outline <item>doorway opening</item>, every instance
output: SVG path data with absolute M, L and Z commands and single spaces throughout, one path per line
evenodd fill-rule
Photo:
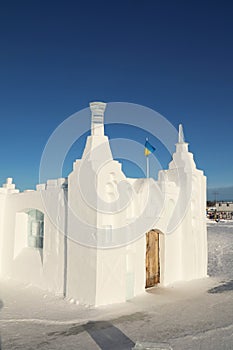
M 159 232 L 153 229 L 146 233 L 146 284 L 145 288 L 153 287 L 154 286 L 160 282 L 160 269 L 159 248 Z

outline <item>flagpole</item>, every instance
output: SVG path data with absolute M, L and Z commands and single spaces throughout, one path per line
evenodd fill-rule
M 146 178 L 149 178 L 150 174 L 149 163 L 149 155 L 155 151 L 155 147 L 150 144 L 148 140 L 148 138 L 146 138 L 145 147 L 146 164 Z
M 149 160 L 148 156 L 149 156 L 147 153 L 146 158 L 146 178 L 149 178 Z M 148 138 L 146 136 L 146 142 L 148 142 Z

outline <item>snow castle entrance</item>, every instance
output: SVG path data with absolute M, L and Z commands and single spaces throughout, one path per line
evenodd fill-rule
M 157 230 L 153 229 L 146 233 L 146 284 L 146 288 L 152 287 L 159 283 L 160 281 L 160 269 L 159 248 L 159 233 Z

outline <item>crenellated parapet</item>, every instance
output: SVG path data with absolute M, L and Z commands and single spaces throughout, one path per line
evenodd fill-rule
M 13 182 L 13 178 L 7 178 L 6 181 L 6 183 L 1 186 L 3 187 L 0 187 L 0 193 L 5 194 L 19 193 L 19 190 L 15 188 L 15 184 Z
M 51 179 L 47 180 L 46 184 L 39 184 L 36 186 L 36 190 L 38 191 L 42 191 L 58 189 L 63 189 L 67 188 L 68 185 L 67 178 L 60 178 L 56 179 Z

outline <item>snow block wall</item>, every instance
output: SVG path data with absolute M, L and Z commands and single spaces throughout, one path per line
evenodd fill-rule
M 2 230 L 1 251 L 1 275 L 5 277 L 9 277 L 52 291 L 59 294 L 63 294 L 64 246 L 63 248 L 64 238 L 63 232 L 59 232 L 56 223 L 52 218 L 56 216 L 58 220 L 64 213 L 64 202 L 63 189 L 59 182 L 65 181 L 63 178 L 58 180 L 51 180 L 45 185 L 38 185 L 36 191 L 26 191 L 22 193 L 17 192 L 11 193 L 5 193 L 4 207 L 1 213 L 4 219 L 1 223 Z M 45 209 L 49 207 L 49 203 L 53 211 L 53 215 Z M 45 200 L 47 203 L 45 207 Z
M 188 150 L 188 145 L 184 140 L 182 127 L 180 126 L 178 143 L 168 169 L 159 172 L 158 181 L 151 179 L 127 179 L 119 162 L 113 159 L 108 138 L 104 133 L 104 119 L 105 103 L 95 102 L 90 105 L 92 115 L 91 134 L 87 139 L 82 158 L 74 162 L 72 171 L 67 179 L 48 180 L 46 184 L 37 185 L 36 191 L 18 192 L 10 177 L 0 190 L 0 275 L 32 284 L 88 305 L 102 305 L 126 301 L 145 291 L 147 242 L 146 237 L 147 230 L 156 230 L 159 234 L 159 256 L 160 284 L 165 286 L 177 281 L 186 281 L 207 276 L 207 236 L 205 220 L 206 186 L 206 179 L 202 171 L 197 169 L 192 154 Z M 141 235 L 135 234 L 141 230 Z

